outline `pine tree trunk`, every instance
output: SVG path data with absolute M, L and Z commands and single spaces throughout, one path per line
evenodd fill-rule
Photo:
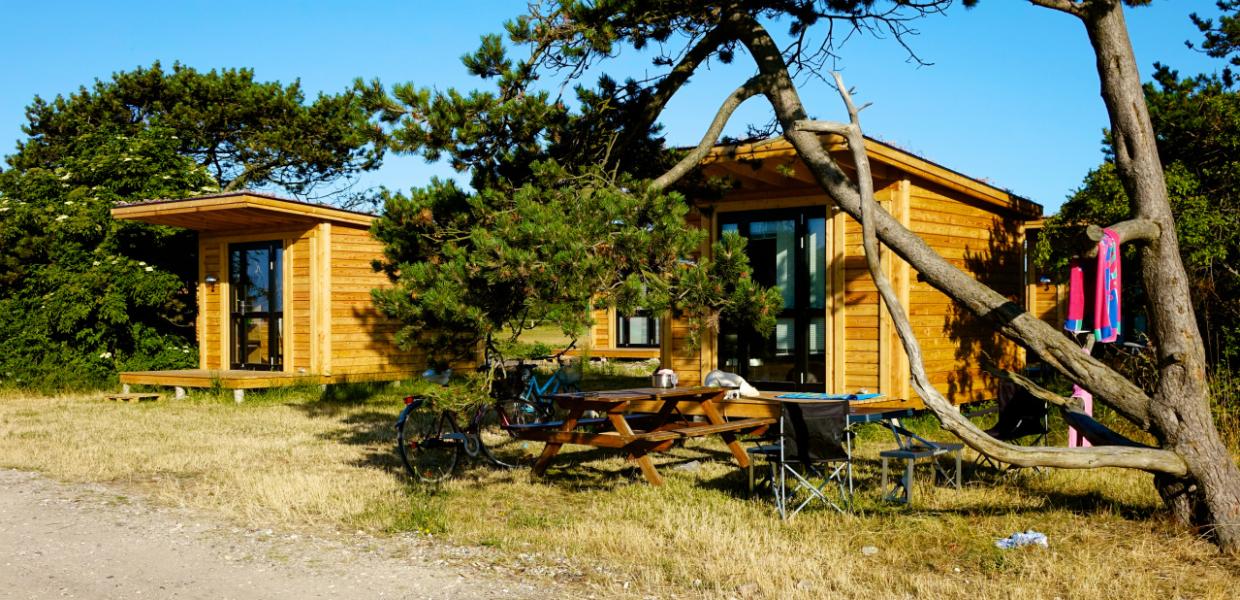
M 1120 0 L 1106 0 L 1086 5 L 1081 15 L 1096 54 L 1102 94 L 1110 116 L 1117 167 L 1132 205 L 1133 217 L 1151 220 L 1161 228 L 1160 237 L 1142 246 L 1142 281 L 1148 298 L 1151 332 L 1156 345 L 1159 376 L 1150 411 L 1152 429 L 1164 446 L 1182 457 L 1191 472 L 1188 480 L 1158 477 L 1159 490 L 1178 521 L 1197 527 L 1215 538 L 1223 550 L 1240 554 L 1240 471 L 1219 436 L 1211 416 L 1204 349 L 1191 304 L 1187 275 L 1182 262 L 1160 160 Z

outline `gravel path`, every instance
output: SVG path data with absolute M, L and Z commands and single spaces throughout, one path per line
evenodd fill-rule
M 103 486 L 60 484 L 31 473 L 0 469 L 0 599 L 88 598 L 93 599 L 175 598 L 183 599 L 448 598 L 472 599 L 551 598 L 565 596 L 564 591 L 507 569 L 499 569 L 470 558 L 468 549 L 444 549 L 419 538 L 374 538 L 360 533 L 330 538 L 295 533 L 236 529 L 189 511 L 158 508 Z

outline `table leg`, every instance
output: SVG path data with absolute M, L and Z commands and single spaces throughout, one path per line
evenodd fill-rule
M 725 432 L 720 435 L 728 446 L 736 460 L 740 468 L 747 468 L 751 465 L 749 456 L 733 432 Z M 701 407 L 705 415 L 710 423 L 716 425 L 723 425 L 725 421 L 714 405 L 714 400 L 722 398 L 724 392 L 720 392 L 712 397 L 701 400 Z
M 533 473 L 538 476 L 543 475 L 550 462 L 559 451 L 563 444 L 554 442 L 548 442 L 545 446 L 540 456 L 535 463 L 532 469 Z M 572 432 L 576 427 L 578 421 L 584 412 L 583 408 L 572 408 L 559 431 L 566 432 Z
M 648 454 L 648 449 L 640 449 L 633 445 L 628 458 L 637 462 L 643 474 L 651 485 L 659 486 L 663 485 L 663 479 L 655 467 L 651 458 Z M 608 412 L 608 418 L 615 430 L 624 436 L 634 436 L 633 432 L 622 412 Z

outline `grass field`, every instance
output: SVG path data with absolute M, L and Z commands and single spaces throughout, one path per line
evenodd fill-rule
M 746 496 L 742 476 L 718 442 L 693 442 L 657 459 L 668 485 L 652 488 L 620 457 L 568 446 L 543 480 L 532 481 L 527 470 L 501 471 L 468 464 L 457 480 L 435 488 L 409 485 L 394 454 L 392 424 L 401 406 L 399 388 L 350 389 L 336 398 L 320 399 L 317 387 L 249 395 L 245 404 L 235 405 L 229 395 L 196 394 L 185 400 L 135 404 L 105 402 L 92 397 L 37 398 L 11 393 L 0 397 L 0 466 L 38 471 L 60 480 L 109 483 L 165 504 L 203 509 L 245 526 L 430 533 L 453 544 L 492 546 L 505 561 L 561 561 L 588 592 L 617 597 L 864 598 L 1235 598 L 1240 590 L 1240 561 L 1219 556 L 1211 545 L 1174 529 L 1165 520 L 1148 475 L 1114 469 L 1000 477 L 987 469 L 970 471 L 963 491 L 921 485 L 913 509 L 879 503 L 875 453 L 892 442 L 875 429 L 862 432 L 857 462 L 859 498 L 853 515 L 818 509 L 781 523 L 766 500 Z M 996 549 L 993 540 L 1030 527 L 1049 535 L 1051 548 Z M 622 382 L 623 373 L 611 372 L 608 385 Z M 933 435 L 933 424 L 924 420 L 916 424 Z

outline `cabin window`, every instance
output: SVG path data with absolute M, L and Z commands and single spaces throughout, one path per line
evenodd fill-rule
M 616 348 L 651 348 L 660 346 L 660 321 L 657 317 L 649 315 L 644 310 L 640 310 L 631 316 L 625 316 L 617 312 L 616 330 L 617 336 Z
M 759 336 L 751 327 L 726 320 L 721 323 L 719 337 L 719 368 L 738 373 L 760 388 L 822 391 L 825 387 L 826 359 L 827 260 L 825 207 L 803 209 L 722 214 L 720 233 L 734 232 L 748 239 L 746 249 L 754 279 L 763 286 L 779 288 L 784 303 L 773 332 L 767 336 Z

